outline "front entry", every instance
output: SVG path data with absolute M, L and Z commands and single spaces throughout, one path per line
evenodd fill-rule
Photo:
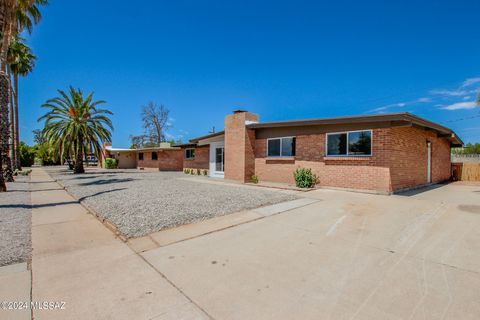
M 214 142 L 210 144 L 210 159 L 209 168 L 210 176 L 213 177 L 223 178 L 224 176 L 224 142 Z

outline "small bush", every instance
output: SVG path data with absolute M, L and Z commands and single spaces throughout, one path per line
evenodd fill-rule
M 191 175 L 195 175 L 195 170 L 193 169 L 191 169 L 190 172 Z
M 201 170 L 199 169 L 196 170 L 197 175 L 201 175 Z
M 105 168 L 108 169 L 116 169 L 118 167 L 118 163 L 117 159 L 110 158 L 106 158 L 105 161 Z
M 295 183 L 296 181 L 296 186 L 300 188 L 313 188 L 317 182 L 318 178 L 317 177 L 312 171 L 311 169 L 303 168 L 297 168 L 294 173 Z
M 30 147 L 23 142 L 20 142 L 20 162 L 22 167 L 30 167 L 34 164 L 35 156 L 35 149 L 31 147 Z
M 252 175 L 251 180 L 252 183 L 257 184 L 258 184 L 259 180 L 258 176 L 254 175 Z
M 206 176 L 208 175 L 208 170 L 204 169 L 203 171 L 203 175 Z

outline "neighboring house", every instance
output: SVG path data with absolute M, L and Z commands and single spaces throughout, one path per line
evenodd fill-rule
M 104 150 L 104 158 L 114 158 L 118 160 L 118 168 L 123 169 L 136 168 L 141 170 L 170 171 L 181 171 L 183 167 L 183 153 L 181 148 L 177 147 L 173 147 L 168 143 L 161 143 L 159 147 L 135 149 L 128 149 L 114 148 L 110 146 L 106 146 Z
M 286 183 L 294 183 L 293 172 L 298 167 L 311 168 L 319 178 L 319 186 L 366 190 L 388 193 L 432 183 L 441 182 L 449 179 L 451 175 L 450 148 L 464 145 L 460 138 L 450 129 L 408 113 L 387 114 L 275 122 L 260 123 L 258 115 L 242 110 L 236 110 L 233 114 L 226 117 L 224 131 L 192 139 L 189 144 L 179 145 L 183 151 L 182 168 L 207 169 L 210 176 L 248 182 L 254 174 L 262 181 Z

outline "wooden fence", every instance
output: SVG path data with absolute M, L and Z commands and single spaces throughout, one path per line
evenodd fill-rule
M 453 180 L 470 181 L 480 181 L 480 163 L 452 163 L 452 176 Z

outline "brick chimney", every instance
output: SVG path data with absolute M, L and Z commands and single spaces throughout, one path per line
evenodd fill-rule
M 225 147 L 224 151 L 225 161 L 225 166 L 224 170 L 225 178 L 243 182 L 247 182 L 251 180 L 251 176 L 255 174 L 255 131 L 245 126 L 251 123 L 259 122 L 259 116 L 244 110 L 236 110 L 225 118 Z

